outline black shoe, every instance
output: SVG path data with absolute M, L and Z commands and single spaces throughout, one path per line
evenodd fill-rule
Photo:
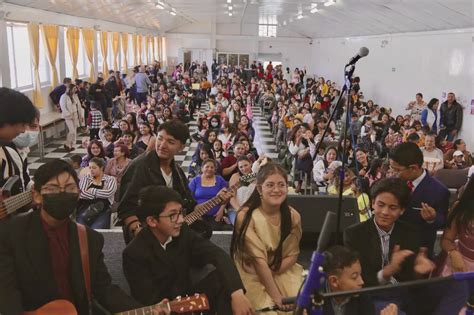
M 66 145 L 64 145 L 64 149 L 67 151 L 71 151 L 71 148 Z

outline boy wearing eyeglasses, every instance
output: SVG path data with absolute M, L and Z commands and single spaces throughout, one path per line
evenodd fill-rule
M 205 293 L 208 297 L 211 310 L 209 314 L 235 314 L 242 315 L 253 314 L 250 304 L 244 294 L 244 288 L 237 270 L 228 254 L 210 241 L 199 236 L 184 223 L 183 210 L 183 201 L 181 195 L 174 190 L 165 186 L 149 186 L 142 189 L 139 194 L 139 207 L 136 212 L 137 216 L 144 228 L 129 244 L 123 252 L 123 269 L 131 290 L 132 296 L 144 304 L 151 305 L 159 302 L 165 297 L 173 299 L 178 296 L 191 295 L 198 293 Z M 214 265 L 214 270 L 200 277 L 206 265 Z

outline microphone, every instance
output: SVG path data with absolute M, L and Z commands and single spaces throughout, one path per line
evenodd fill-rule
M 355 65 L 356 62 L 360 59 L 367 56 L 369 53 L 369 49 L 366 47 L 361 47 L 356 55 L 351 58 L 349 62 L 346 66 L 346 67 L 351 65 Z
M 296 300 L 296 304 L 295 315 L 302 315 L 305 309 L 310 307 L 312 298 L 311 297 L 315 291 L 319 290 L 323 283 L 324 279 L 324 274 L 321 267 L 326 257 L 322 252 L 326 249 L 330 242 L 331 236 L 336 223 L 336 213 L 329 211 L 326 214 L 317 245 L 317 250 L 313 252 L 309 272 L 301 291 Z

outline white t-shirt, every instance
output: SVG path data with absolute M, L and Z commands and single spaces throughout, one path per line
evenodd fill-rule
M 161 172 L 164 179 L 166 183 L 166 187 L 171 188 L 173 188 L 172 171 L 169 175 L 161 168 Z

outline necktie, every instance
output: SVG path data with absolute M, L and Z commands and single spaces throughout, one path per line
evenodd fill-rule
M 414 188 L 413 182 L 412 181 L 408 181 L 407 184 L 408 187 L 411 192 L 413 192 Z

